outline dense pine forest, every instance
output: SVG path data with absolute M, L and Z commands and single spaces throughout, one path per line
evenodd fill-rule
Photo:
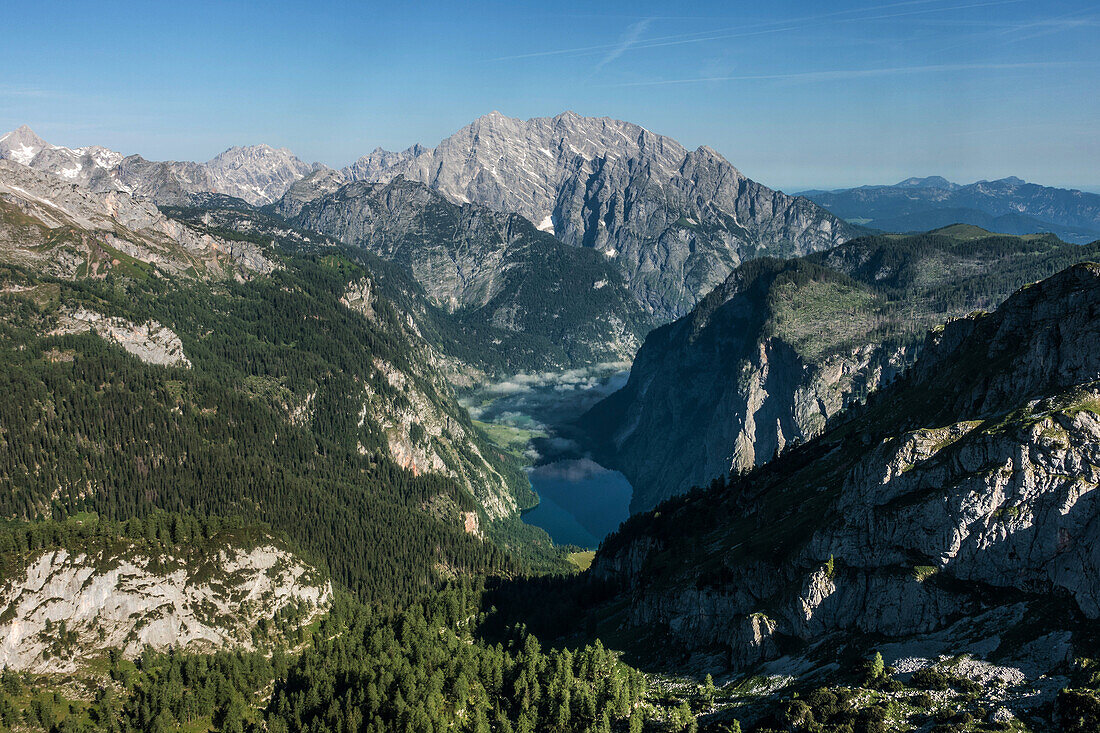
M 329 567 L 335 578 L 370 604 L 398 604 L 432 586 L 438 563 L 478 573 L 517 572 L 523 565 L 496 548 L 421 510 L 439 496 L 458 511 L 476 511 L 473 499 L 450 480 L 431 474 L 416 476 L 394 464 L 382 448 L 384 438 L 370 421 L 358 422 L 353 393 L 365 386 L 381 393 L 395 389 L 369 369 L 369 354 L 399 364 L 416 356 L 401 351 L 406 342 L 340 305 L 337 299 L 356 272 L 346 260 L 327 256 L 294 260 L 271 276 L 249 282 L 174 288 L 157 281 L 141 282 L 112 277 L 102 281 L 44 282 L 14 268 L 4 270 L 2 281 L 28 289 L 19 293 L 52 293 L 41 302 L 25 295 L 1 297 L 0 391 L 8 397 L 0 402 L 0 473 L 13 489 L 0 496 L 0 512 L 13 518 L 62 517 L 88 510 L 119 521 L 164 510 L 262 521 L 292 537 L 310 557 Z M 92 334 L 39 337 L 56 316 L 57 300 L 84 304 L 140 322 L 152 317 L 178 329 L 194 369 L 148 366 Z M 314 394 L 309 424 L 295 424 L 286 414 L 308 394 Z M 500 459 L 500 471 L 517 471 Z
M 455 515 L 481 511 L 475 499 L 450 478 L 407 471 L 388 458 L 384 435 L 371 420 L 360 420 L 355 394 L 370 389 L 400 404 L 403 394 L 368 365 L 381 359 L 415 376 L 426 352 L 411 350 L 397 310 L 385 304 L 368 319 L 339 302 L 349 283 L 375 274 L 366 255 L 327 246 L 284 251 L 279 270 L 241 282 L 166 282 L 149 269 L 117 268 L 102 279 L 56 280 L 8 264 L 0 274 L 0 475 L 11 490 L 0 495 L 0 566 L 6 579 L 44 552 L 62 549 L 74 556 L 118 551 L 172 555 L 180 563 L 201 563 L 205 549 L 228 540 L 241 548 L 270 537 L 320 567 L 341 589 L 331 610 L 310 628 L 283 613 L 252 638 L 257 650 L 212 653 L 146 652 L 131 661 L 114 649 L 104 649 L 100 668 L 62 677 L 5 672 L 0 687 L 0 729 L 38 728 L 53 731 L 239 730 L 580 731 L 641 730 L 645 719 L 667 717 L 685 729 L 694 716 L 678 708 L 667 714 L 645 702 L 646 679 L 600 645 L 545 650 L 524 627 L 482 623 L 488 617 L 478 578 L 564 570 L 563 555 L 538 550 L 538 532 L 514 520 L 490 526 L 487 539 L 463 530 Z M 178 333 L 190 366 L 149 365 L 92 332 L 64 334 L 59 327 L 68 312 L 82 308 L 139 323 L 156 320 Z M 521 497 L 526 485 L 511 458 L 479 444 Z M 442 325 L 461 349 L 463 326 L 441 319 Z M 308 399 L 309 419 L 287 419 Z M 428 394 L 440 387 L 428 380 L 416 385 Z M 53 630 L 63 643 L 70 633 L 63 624 Z M 451 590 L 438 590 L 446 577 L 457 578 Z
M 165 731 L 169 730 L 280 731 L 582 731 L 641 730 L 646 717 L 659 716 L 660 711 L 644 702 L 647 682 L 642 674 L 626 666 L 598 642 L 575 649 L 545 649 L 522 625 L 484 634 L 483 590 L 475 579 L 425 595 L 398 612 L 380 612 L 342 591 L 323 619 L 306 629 L 288 614 L 279 614 L 256 635 L 257 650 L 206 654 L 156 653 L 149 649 L 132 661 L 112 649 L 103 650 L 102 671 L 108 681 L 92 676 L 43 677 L 6 671 L 0 677 L 0 724 L 5 730 L 38 727 L 53 731 Z M 208 540 L 231 534 L 241 543 L 262 536 L 265 528 L 229 521 L 197 519 L 189 515 L 159 513 L 121 523 L 90 519 L 14 524 L 0 531 L 0 552 L 5 559 L 20 558 L 48 548 L 65 548 L 73 552 L 93 552 L 106 546 L 126 545 L 133 550 L 173 548 L 197 563 Z M 681 711 L 677 719 L 687 728 L 689 716 Z
M 483 512 L 474 497 L 449 477 L 406 470 L 389 458 L 385 435 L 373 420 L 360 418 L 360 393 L 378 393 L 399 406 L 406 395 L 370 366 L 380 360 L 417 379 L 430 355 L 411 346 L 401 313 L 381 299 L 367 319 L 340 301 L 349 284 L 368 276 L 411 304 L 418 296 L 398 274 L 364 269 L 371 256 L 330 246 L 284 250 L 277 271 L 244 281 L 168 283 L 150 268 L 116 267 L 103 279 L 57 280 L 8 264 L 0 274 L 0 476 L 10 489 L 0 496 L 0 568 L 8 579 L 45 551 L 97 556 L 113 551 L 172 556 L 179 563 L 201 563 L 205 552 L 227 541 L 239 547 L 274 539 L 322 569 L 341 589 L 330 612 L 310 628 L 283 613 L 252 635 L 256 650 L 212 653 L 146 652 L 131 661 L 114 649 L 104 649 L 100 668 L 62 677 L 4 671 L 0 692 L 0 728 L 60 731 L 238 730 L 583 730 L 640 729 L 645 680 L 601 646 L 546 651 L 521 626 L 496 631 L 491 640 L 478 629 L 484 613 L 477 579 L 567 568 L 561 551 L 538 550 L 539 533 L 515 520 L 487 524 L 487 537 L 464 531 L 457 515 Z M 149 365 L 92 332 L 66 333 L 61 327 L 67 315 L 81 308 L 140 324 L 156 320 L 179 334 L 189 365 Z M 463 412 L 454 415 L 523 502 L 528 489 L 515 461 L 483 440 Z M 460 322 L 439 317 L 436 337 L 460 353 L 468 339 Z M 424 376 L 414 387 L 431 395 L 442 387 Z M 63 644 L 70 634 L 63 623 L 53 631 Z M 448 576 L 459 579 L 452 590 L 438 590 Z M 308 403 L 308 419 L 293 417 Z

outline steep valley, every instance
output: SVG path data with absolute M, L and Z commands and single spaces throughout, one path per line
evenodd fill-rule
M 434 364 L 442 361 L 410 321 L 376 288 L 371 272 L 330 246 L 300 256 L 258 236 L 223 229 L 220 236 L 166 217 L 154 208 L 117 193 L 96 193 L 8 163 L 0 163 L 0 204 L 21 212 L 4 219 L 0 232 L 9 243 L 0 286 L 5 390 L 2 475 L 13 489 L 0 496 L 5 516 L 24 519 L 89 510 L 118 521 L 157 510 L 209 512 L 268 523 L 310 553 L 323 557 L 337 581 L 387 604 L 467 565 L 513 566 L 482 534 L 513 521 L 533 498 L 517 463 L 489 447 Z M 348 533 L 380 553 L 371 557 L 330 556 L 324 549 Z M 403 540 L 382 528 L 398 524 L 418 528 Z M 288 231 L 279 237 L 285 247 L 297 241 Z
M 572 424 L 598 401 L 623 385 L 627 375 L 624 362 L 558 373 L 518 374 L 506 380 L 485 385 L 464 395 L 463 403 L 475 419 L 499 445 L 508 449 L 524 464 L 533 489 L 538 496 L 538 504 L 522 512 L 524 521 L 547 531 L 556 544 L 593 549 L 629 515 L 631 485 L 621 473 L 602 467 L 590 458 L 591 448 L 572 428 Z
M 1049 233 L 1006 237 L 964 224 L 915 235 L 868 234 L 806 199 L 764 188 L 705 145 L 693 151 L 631 123 L 566 113 L 524 121 L 490 113 L 431 148 L 375 152 L 338 171 L 268 146 L 234 147 L 205 163 L 151 161 L 96 146 L 64 149 L 21 127 L 0 141 L 0 731 L 472 731 L 581 733 L 1100 730 L 1098 511 L 1100 455 L 1100 242 L 1074 246 Z

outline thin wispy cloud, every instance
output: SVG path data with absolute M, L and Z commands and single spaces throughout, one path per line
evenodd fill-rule
M 941 7 L 884 14 L 859 18 L 838 20 L 837 22 L 856 22 L 893 19 L 903 17 L 953 11 L 1022 3 L 1027 0 L 988 0 L 983 2 L 978 2 L 960 5 L 956 4 Z
M 1036 27 L 1047 27 L 1068 30 L 1081 27 L 1095 27 L 1100 26 L 1100 18 L 1094 17 L 1079 19 L 1046 19 L 1025 22 L 1015 21 L 984 19 L 980 20 L 972 19 L 927 19 L 922 22 L 926 25 L 935 27 L 958 28 L 980 28 L 992 32 L 1004 32 L 1008 33 Z
M 653 18 L 647 18 L 630 25 L 627 30 L 623 35 L 619 43 L 596 64 L 595 70 L 598 70 L 620 57 L 628 50 L 636 45 L 639 41 L 642 35 L 652 22 Z
M 942 131 L 940 134 L 946 137 L 959 137 L 982 136 L 998 135 L 1010 132 L 1045 130 L 1050 130 L 1054 125 L 1050 123 L 1034 123 L 1034 124 L 1003 126 L 991 128 Z
M 1026 0 L 988 0 L 960 5 L 956 4 L 943 5 L 943 0 L 903 0 L 905 1 L 805 16 L 780 22 L 751 23 L 705 31 L 654 37 L 641 41 L 636 39 L 629 47 L 636 50 L 692 44 L 749 37 L 758 35 L 780 33 L 804 30 L 815 27 L 824 22 L 851 23 L 887 20 L 910 15 L 918 15 L 1021 3 Z M 614 43 L 546 50 L 496 57 L 488 60 L 493 61 L 517 60 L 553 56 L 582 56 L 608 52 L 613 53 L 624 43 L 621 39 Z M 937 7 L 921 7 L 907 11 L 886 13 L 881 11 L 899 8 L 934 5 Z M 643 22 L 652 22 L 651 18 Z
M 661 86 L 732 81 L 756 81 L 779 80 L 815 82 L 820 81 L 837 81 L 886 76 L 969 71 L 997 71 L 1031 69 L 1046 69 L 1073 66 L 1070 62 L 1022 62 L 1014 63 L 943 64 L 857 69 L 768 74 L 733 75 L 633 82 L 610 85 L 620 87 Z
M 1004 30 L 1002 35 L 1013 36 L 1010 41 L 1015 42 L 1034 39 L 1039 37 L 1081 28 L 1091 28 L 1100 26 L 1100 22 L 1096 17 L 1084 18 L 1073 18 L 1071 13 L 1060 17 L 1023 24 Z
M 55 96 L 55 92 L 43 89 L 0 87 L 0 97 L 25 98 L 43 98 Z
M 1100 26 L 1100 20 L 1097 16 L 1079 17 L 1088 10 L 1025 22 L 983 21 L 968 24 L 983 26 L 986 30 L 964 36 L 962 40 L 937 49 L 934 53 L 941 53 L 971 46 L 978 42 L 1016 43 L 1056 33 L 1084 28 Z

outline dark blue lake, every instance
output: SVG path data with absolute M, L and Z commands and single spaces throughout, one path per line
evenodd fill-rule
M 532 468 L 529 472 L 532 487 L 540 498 L 540 505 L 523 514 L 524 521 L 547 531 L 556 544 L 573 544 L 588 549 L 595 549 L 603 538 L 628 517 L 632 488 L 626 478 L 619 472 L 607 469 L 588 459 L 568 459 Z
M 528 473 L 532 487 L 540 499 L 539 505 L 523 514 L 523 521 L 547 531 L 556 544 L 571 544 L 592 550 L 628 516 L 632 489 L 624 475 L 596 464 L 587 454 L 586 448 L 562 429 L 601 399 L 622 386 L 628 375 L 622 365 L 607 365 L 603 368 L 571 370 L 567 372 L 520 375 L 469 394 L 463 400 L 474 418 L 481 421 L 528 431 L 534 438 L 523 453 L 530 462 Z

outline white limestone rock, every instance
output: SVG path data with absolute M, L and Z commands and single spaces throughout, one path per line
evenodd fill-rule
M 226 545 L 196 565 L 183 564 L 170 555 L 151 557 L 136 555 L 123 550 L 74 556 L 64 549 L 48 550 L 29 558 L 23 570 L 0 583 L 0 668 L 41 673 L 68 673 L 113 647 L 121 649 L 126 656 L 137 656 L 146 645 L 162 651 L 170 648 L 204 651 L 226 648 L 252 648 L 252 630 L 260 619 L 271 619 L 289 604 L 310 609 L 301 623 L 307 624 L 328 608 L 332 599 L 332 584 L 286 551 L 271 544 L 242 549 Z M 69 639 L 60 636 L 62 622 Z

